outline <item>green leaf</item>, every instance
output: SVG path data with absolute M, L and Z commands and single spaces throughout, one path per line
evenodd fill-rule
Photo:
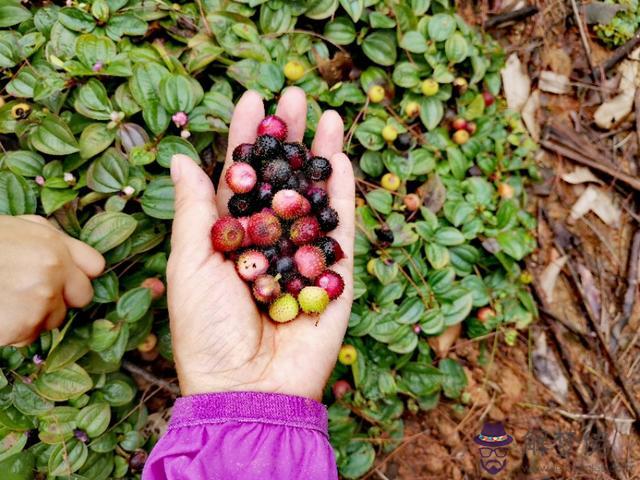
M 143 35 L 146 33 L 148 26 L 147 22 L 139 18 L 133 14 L 125 13 L 116 15 L 109 19 L 106 29 L 107 35 L 115 40 L 119 40 L 123 35 L 138 36 Z
M 129 176 L 129 164 L 120 152 L 114 148 L 110 148 L 100 157 L 91 164 L 87 172 L 87 186 L 96 192 L 105 193 L 117 192 L 123 189 L 127 184 Z
M 433 243 L 428 243 L 425 247 L 425 251 L 427 259 L 433 268 L 437 270 L 441 269 L 445 267 L 449 264 L 450 260 L 450 256 L 449 251 L 447 248 L 436 243 L 432 242 Z
M 358 140 L 366 149 L 375 151 L 384 148 L 385 142 L 381 134 L 382 129 L 385 127 L 386 123 L 379 118 L 374 117 L 366 120 L 359 125 L 358 126 L 355 131 L 355 135 Z
M 372 177 L 378 177 L 383 174 L 384 168 L 384 164 L 381 155 L 377 152 L 368 150 L 363 153 L 360 159 L 360 168 L 368 175 Z
M 92 16 L 88 13 L 80 9 L 71 7 L 67 7 L 61 9 L 58 15 L 58 21 L 67 28 L 73 31 L 84 33 L 88 33 L 94 30 L 96 25 Z
M 339 45 L 348 45 L 352 43 L 356 37 L 356 30 L 353 23 L 349 18 L 342 16 L 335 18 L 332 22 L 326 23 L 324 29 L 324 36 L 333 42 Z
M 6 458 L 0 461 L 0 471 L 3 471 L 3 480 L 32 480 L 35 466 L 35 458 L 32 452 L 26 450 Z M 2 18 L 1 13 L 0 14 L 0 18 Z
M 410 52 L 419 54 L 427 52 L 427 43 L 425 38 L 420 32 L 416 31 L 409 31 L 404 34 L 400 43 L 400 47 Z
M 108 97 L 106 89 L 102 83 L 95 79 L 90 79 L 87 83 L 78 89 L 74 107 L 78 112 L 86 117 L 97 120 L 110 120 L 113 107 Z
M 417 297 L 413 297 L 403 301 L 398 310 L 396 316 L 396 321 L 401 324 L 414 324 L 418 322 L 424 314 L 425 310 L 425 307 L 421 299 Z
M 364 0 L 340 0 L 340 3 L 344 9 L 354 22 L 358 22 L 363 12 L 364 8 Z
M 174 215 L 174 211 L 175 191 L 173 183 L 170 177 L 160 177 L 150 182 L 143 195 L 141 202 L 141 206 L 145 213 L 151 217 L 161 219 L 172 219 Z
M 459 33 L 455 33 L 449 37 L 445 43 L 445 52 L 447 57 L 452 64 L 462 63 L 468 56 L 469 54 L 470 47 L 466 39 Z
M 122 380 L 115 380 L 106 384 L 101 390 L 105 400 L 112 406 L 115 407 L 126 405 L 135 397 L 135 390 L 130 384 Z
M 45 162 L 44 158 L 38 153 L 26 150 L 15 150 L 8 152 L 1 157 L 0 158 L 13 173 L 26 177 L 33 177 L 41 175 Z
M 116 247 L 129 238 L 136 228 L 137 222 L 134 217 L 121 212 L 104 212 L 96 215 L 89 219 L 82 229 L 80 236 L 81 240 L 93 247 L 101 253 L 103 253 Z
M 88 455 L 88 450 L 86 444 L 74 438 L 67 442 L 59 444 L 55 447 L 51 454 L 48 464 L 48 471 L 51 476 L 58 476 L 69 475 L 78 470 L 84 465 Z
M 444 13 L 440 13 L 435 15 L 429 20 L 428 29 L 429 38 L 435 41 L 445 41 L 453 35 L 457 27 L 456 21 L 453 16 Z
M 135 322 L 144 316 L 151 304 L 151 292 L 149 288 L 139 287 L 131 290 L 122 295 L 117 304 L 117 313 L 120 318 L 128 322 Z
M 516 260 L 520 260 L 535 248 L 535 241 L 528 232 L 522 229 L 514 229 L 498 233 L 496 239 L 502 250 L 508 255 Z
M 420 84 L 420 75 L 419 77 L 420 70 L 418 66 L 409 62 L 399 62 L 395 67 L 392 76 L 394 83 L 399 86 L 405 88 L 413 88 Z
M 170 167 L 172 156 L 176 154 L 183 154 L 191 158 L 199 164 L 201 161 L 197 152 L 190 142 L 180 137 L 174 136 L 167 136 L 161 140 L 157 147 L 158 151 L 156 161 L 162 166 L 166 168 Z
M 108 148 L 112 144 L 115 139 L 115 129 L 109 129 L 105 123 L 93 123 L 88 126 L 82 131 L 79 142 L 79 148 L 81 159 L 88 159 L 94 156 Z
M 428 130 L 433 130 L 439 125 L 444 115 L 444 109 L 442 101 L 441 101 L 434 97 L 421 98 L 420 104 L 421 102 L 420 117 L 422 122 Z
M 90 438 L 94 438 L 99 436 L 107 430 L 111 419 L 111 409 L 108 403 L 102 402 L 98 402 L 83 408 L 79 413 L 76 419 L 77 427 L 85 431 Z
M 340 474 L 345 478 L 350 479 L 356 479 L 361 477 L 369 471 L 373 465 L 375 458 L 375 451 L 372 445 L 367 442 L 359 442 L 356 441 L 348 443 L 344 463 L 341 463 L 339 467 Z
M 385 66 L 390 66 L 395 64 L 397 57 L 396 42 L 396 38 L 394 33 L 387 31 L 375 31 L 368 35 L 363 42 L 362 47 L 363 51 L 367 57 L 377 64 Z
M 397 25 L 394 19 L 382 13 L 373 11 L 369 15 L 369 21 L 372 28 L 377 29 L 384 29 L 393 28 Z
M 386 190 L 382 189 L 376 189 L 367 193 L 365 196 L 367 202 L 371 207 L 377 211 L 386 215 L 391 213 L 393 199 L 391 193 Z
M 13 26 L 28 20 L 32 17 L 31 13 L 28 9 L 24 8 L 18 0 L 4 0 L 0 5 L 0 28 L 4 28 Z
M 72 335 L 70 336 L 65 336 L 60 342 L 51 349 L 47 357 L 45 365 L 45 372 L 54 372 L 63 368 L 73 363 L 84 355 L 88 350 L 85 340 L 77 336 Z
M 463 321 L 469 314 L 472 308 L 473 300 L 471 293 L 464 294 L 456 300 L 454 302 L 442 305 L 442 312 L 444 316 L 445 325 L 448 326 L 454 325 Z
M 62 369 L 49 373 L 44 373 L 38 377 L 34 383 L 37 392 L 44 398 L 55 401 L 64 401 L 77 396 L 91 389 L 93 383 L 86 371 L 76 364 L 72 364 Z
M 17 175 L 12 172 L 4 171 L 0 171 L 0 214 L 13 215 L 33 214 L 36 210 L 36 200 L 35 193 L 21 176 Z
M 435 233 L 433 239 L 437 243 L 446 246 L 451 246 L 460 245 L 464 243 L 465 239 L 461 232 L 457 229 L 453 227 L 440 227 Z
M 93 280 L 92 279 L 92 284 L 94 292 L 93 302 L 100 303 L 109 303 L 117 301 L 118 291 L 118 278 L 114 272 L 109 272 Z
M 438 366 L 443 375 L 442 382 L 443 391 L 446 397 L 453 399 L 459 398 L 467 384 L 467 380 L 466 375 L 461 365 L 453 359 L 445 358 L 440 361 Z
M 60 118 L 52 114 L 46 114 L 42 121 L 30 134 L 29 139 L 34 147 L 41 152 L 52 155 L 67 155 L 79 151 L 79 146 L 71 131 L 65 122 Z
M 174 74 L 172 75 L 165 75 L 160 81 L 158 89 L 159 100 L 163 107 L 171 114 L 178 112 L 182 112 L 189 113 L 202 99 L 204 95 L 203 89 L 198 81 L 187 75 Z
M 145 63 L 136 64 L 133 70 L 133 74 L 129 80 L 129 86 L 132 95 L 135 100 L 143 109 L 143 117 L 150 130 L 155 134 L 159 134 L 165 131 L 169 125 L 171 116 L 160 103 L 159 90 L 161 80 L 169 74 L 168 70 L 162 66 L 156 63 Z
M 40 197 L 45 214 L 49 215 L 78 197 L 79 192 L 77 190 L 67 189 L 54 189 L 44 187 L 41 191 L 41 199 Z
M 38 416 L 50 410 L 54 407 L 54 403 L 44 399 L 36 393 L 32 387 L 22 382 L 18 381 L 14 384 L 13 391 L 13 406 L 26 415 L 33 416 Z

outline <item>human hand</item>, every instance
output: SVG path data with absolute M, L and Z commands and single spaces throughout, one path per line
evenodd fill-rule
M 354 179 L 350 161 L 343 153 L 343 121 L 335 111 L 327 111 L 321 117 L 311 151 L 330 160 L 334 171 L 327 183 L 331 206 L 339 212 L 340 224 L 330 235 L 340 243 L 347 257 L 331 267 L 344 277 L 345 289 L 341 296 L 330 304 L 320 317 L 301 315 L 290 323 L 279 324 L 272 321 L 255 304 L 249 286 L 237 275 L 234 264 L 212 249 L 209 230 L 217 218 L 228 213 L 227 203 L 232 194 L 222 175 L 217 195 L 207 175 L 188 157 L 177 155 L 172 158 L 171 173 L 176 189 L 176 210 L 173 224 L 172 247 L 167 270 L 169 311 L 174 355 L 182 393 L 186 395 L 209 392 L 238 391 L 275 392 L 321 399 L 323 388 L 334 366 L 349 319 L 353 295 Z M 261 97 L 256 92 L 247 91 L 236 106 L 231 123 L 225 169 L 232 163 L 231 153 L 238 144 L 255 142 L 257 126 L 265 114 Z M 307 108 L 305 92 L 294 87 L 286 90 L 279 101 L 276 112 L 288 125 L 288 141 L 302 141 L 305 129 Z
M 0 216 L 0 346 L 12 344 L 16 346 L 28 345 L 37 339 L 42 329 L 54 329 L 64 321 L 67 307 L 83 307 L 91 301 L 93 294 L 90 279 L 100 274 L 104 267 L 104 259 L 96 250 L 54 228 L 45 218 L 32 215 L 16 216 Z

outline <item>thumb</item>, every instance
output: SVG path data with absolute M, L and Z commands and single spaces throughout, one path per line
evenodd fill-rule
M 218 216 L 214 201 L 215 194 L 212 182 L 203 170 L 188 156 L 181 154 L 177 154 L 172 157 L 171 164 L 171 175 L 175 188 L 175 211 L 173 223 L 171 241 L 172 251 L 171 255 L 200 264 L 212 255 L 212 249 L 210 239 L 210 228 Z

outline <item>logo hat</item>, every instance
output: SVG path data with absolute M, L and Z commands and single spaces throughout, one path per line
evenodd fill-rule
M 513 442 L 513 437 L 507 434 L 502 423 L 500 422 L 488 422 L 483 425 L 481 433 L 474 438 L 474 442 L 479 445 L 489 447 L 499 447 L 507 445 Z

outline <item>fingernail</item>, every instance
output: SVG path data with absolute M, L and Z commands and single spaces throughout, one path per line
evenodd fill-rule
M 180 177 L 180 162 L 178 159 L 176 154 L 172 158 L 170 168 L 171 177 L 173 182 L 177 183 Z

